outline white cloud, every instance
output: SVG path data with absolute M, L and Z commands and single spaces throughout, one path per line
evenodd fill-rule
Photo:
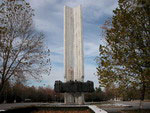
M 56 68 L 52 68 L 51 75 L 50 76 L 44 75 L 42 76 L 42 80 L 43 81 L 39 82 L 35 80 L 30 80 L 28 81 L 28 85 L 33 86 L 31 85 L 38 86 L 52 86 L 50 87 L 54 88 L 54 84 L 56 80 L 59 80 L 64 81 L 64 76 L 63 71 L 64 73 L 63 68 L 59 67 Z
M 46 4 L 50 4 L 51 5 L 55 3 L 55 0 L 26 0 L 29 1 L 32 7 L 32 8 L 37 9 L 46 5 Z
M 52 64 L 55 63 L 63 64 L 64 63 L 63 60 L 64 62 L 63 55 L 60 55 L 52 54 L 51 57 Z M 54 68 L 55 68 L 55 67 L 54 66 Z
M 85 46 L 84 45 L 85 49 L 84 55 L 87 56 L 97 56 L 98 55 L 98 51 L 99 45 L 95 44 L 96 43 L 87 42 L 84 44 Z
M 56 45 L 55 47 L 53 44 L 52 48 L 54 48 L 50 51 L 61 55 L 63 55 L 64 49 L 61 45 L 61 47 Z
M 96 71 L 95 65 L 87 64 L 85 64 L 85 78 L 84 76 L 85 80 L 85 81 L 89 80 L 94 82 L 94 87 L 98 87 L 99 85 L 97 76 L 95 75 Z

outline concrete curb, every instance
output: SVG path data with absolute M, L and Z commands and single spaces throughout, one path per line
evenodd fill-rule
M 101 109 L 94 105 L 89 105 L 88 107 L 93 111 L 96 113 L 108 113 L 106 111 Z
M 0 110 L 0 112 L 4 112 L 6 110 Z
M 24 107 L 34 106 L 39 107 L 43 107 L 41 106 L 48 107 L 87 107 L 91 110 L 96 113 L 107 113 L 105 110 L 101 109 L 94 105 L 72 105 L 58 104 L 51 104 L 51 105 L 46 103 L 40 104 L 42 103 L 38 104 L 39 103 L 35 104 L 28 104 L 30 105 L 22 104 L 24 105 L 17 104 L 16 106 L 12 104 L 12 106 L 9 106 L 10 104 L 7 105 L 6 103 L 6 105 L 7 107 L 2 108 L 4 107 L 0 108 L 0 112 L 3 112 L 9 110 L 7 109 L 12 109 Z

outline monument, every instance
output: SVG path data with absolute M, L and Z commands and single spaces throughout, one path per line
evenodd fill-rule
M 65 6 L 64 9 L 64 53 L 65 71 L 65 78 L 66 82 L 72 80 L 70 81 L 75 81 L 75 80 L 84 82 L 84 73 L 83 50 L 83 46 L 82 29 L 82 19 L 81 10 L 81 6 L 75 7 L 76 8 L 71 8 L 67 6 Z M 66 93 L 65 96 L 65 103 L 74 103 L 74 102 L 79 104 L 83 104 L 84 102 L 84 95 L 83 93 L 77 94 Z
M 60 81 L 56 81 L 55 84 L 55 91 L 61 93 L 65 93 L 64 96 L 64 100 L 66 104 L 84 104 L 84 92 L 90 92 L 94 91 L 94 87 L 93 82 L 87 81 L 89 82 L 84 82 L 84 69 L 83 46 L 82 27 L 82 17 L 81 6 L 75 7 L 76 8 L 71 8 L 67 6 L 65 6 L 64 9 L 64 59 L 65 77 L 65 82 L 67 83 L 63 83 Z

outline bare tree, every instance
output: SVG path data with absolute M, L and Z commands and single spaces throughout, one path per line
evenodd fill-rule
M 36 79 L 37 79 L 41 78 L 41 74 L 49 74 L 51 68 L 49 56 L 50 55 L 50 51 L 45 49 L 44 44 L 44 36 L 43 34 L 38 32 L 34 29 L 32 17 L 34 16 L 33 11 L 34 10 L 30 7 L 29 3 L 25 2 L 25 0 L 2 0 L 2 2 L 0 2 L 0 94 L 4 88 L 6 82 L 14 78 L 23 78 L 32 77 Z

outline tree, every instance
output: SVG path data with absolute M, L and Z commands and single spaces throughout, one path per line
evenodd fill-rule
M 141 100 L 145 100 L 144 99 L 146 88 L 149 88 L 150 84 L 150 30 L 150 1 L 148 0 L 119 0 L 118 3 L 118 8 L 117 8 L 112 12 L 114 12 L 114 16 L 104 24 L 103 28 L 106 39 L 106 45 L 100 45 L 99 51 L 100 53 L 98 58 L 97 59 L 98 66 L 97 69 L 97 74 L 99 77 L 99 81 L 101 85 L 106 87 L 112 84 L 113 84 L 117 87 L 126 90 L 127 87 L 129 87 L 133 86 L 140 89 L 141 91 Z
M 33 10 L 29 4 L 24 0 L 2 0 L 1 4 L 0 5 L 0 92 L 1 94 L 3 90 L 6 82 L 9 81 L 20 78 L 21 79 L 27 79 L 30 77 L 40 80 L 42 74 L 49 74 L 51 68 L 50 63 L 49 54 L 50 56 L 50 51 L 45 49 L 44 44 L 44 37 L 43 33 L 38 32 L 34 29 L 32 17 L 34 16 L 33 11 Z
M 6 103 L 21 102 L 29 101 L 34 102 L 49 102 L 56 101 L 56 97 L 57 99 L 57 101 L 62 101 L 62 103 L 64 99 L 62 94 L 57 94 L 53 89 L 48 86 L 44 87 L 37 87 L 31 86 L 27 86 L 19 82 L 18 82 L 14 84 L 7 82 L 6 84 L 5 82 L 5 87 L 6 87 L 4 91 L 3 95 L 0 96 L 0 103 L 4 102 L 4 99 Z

